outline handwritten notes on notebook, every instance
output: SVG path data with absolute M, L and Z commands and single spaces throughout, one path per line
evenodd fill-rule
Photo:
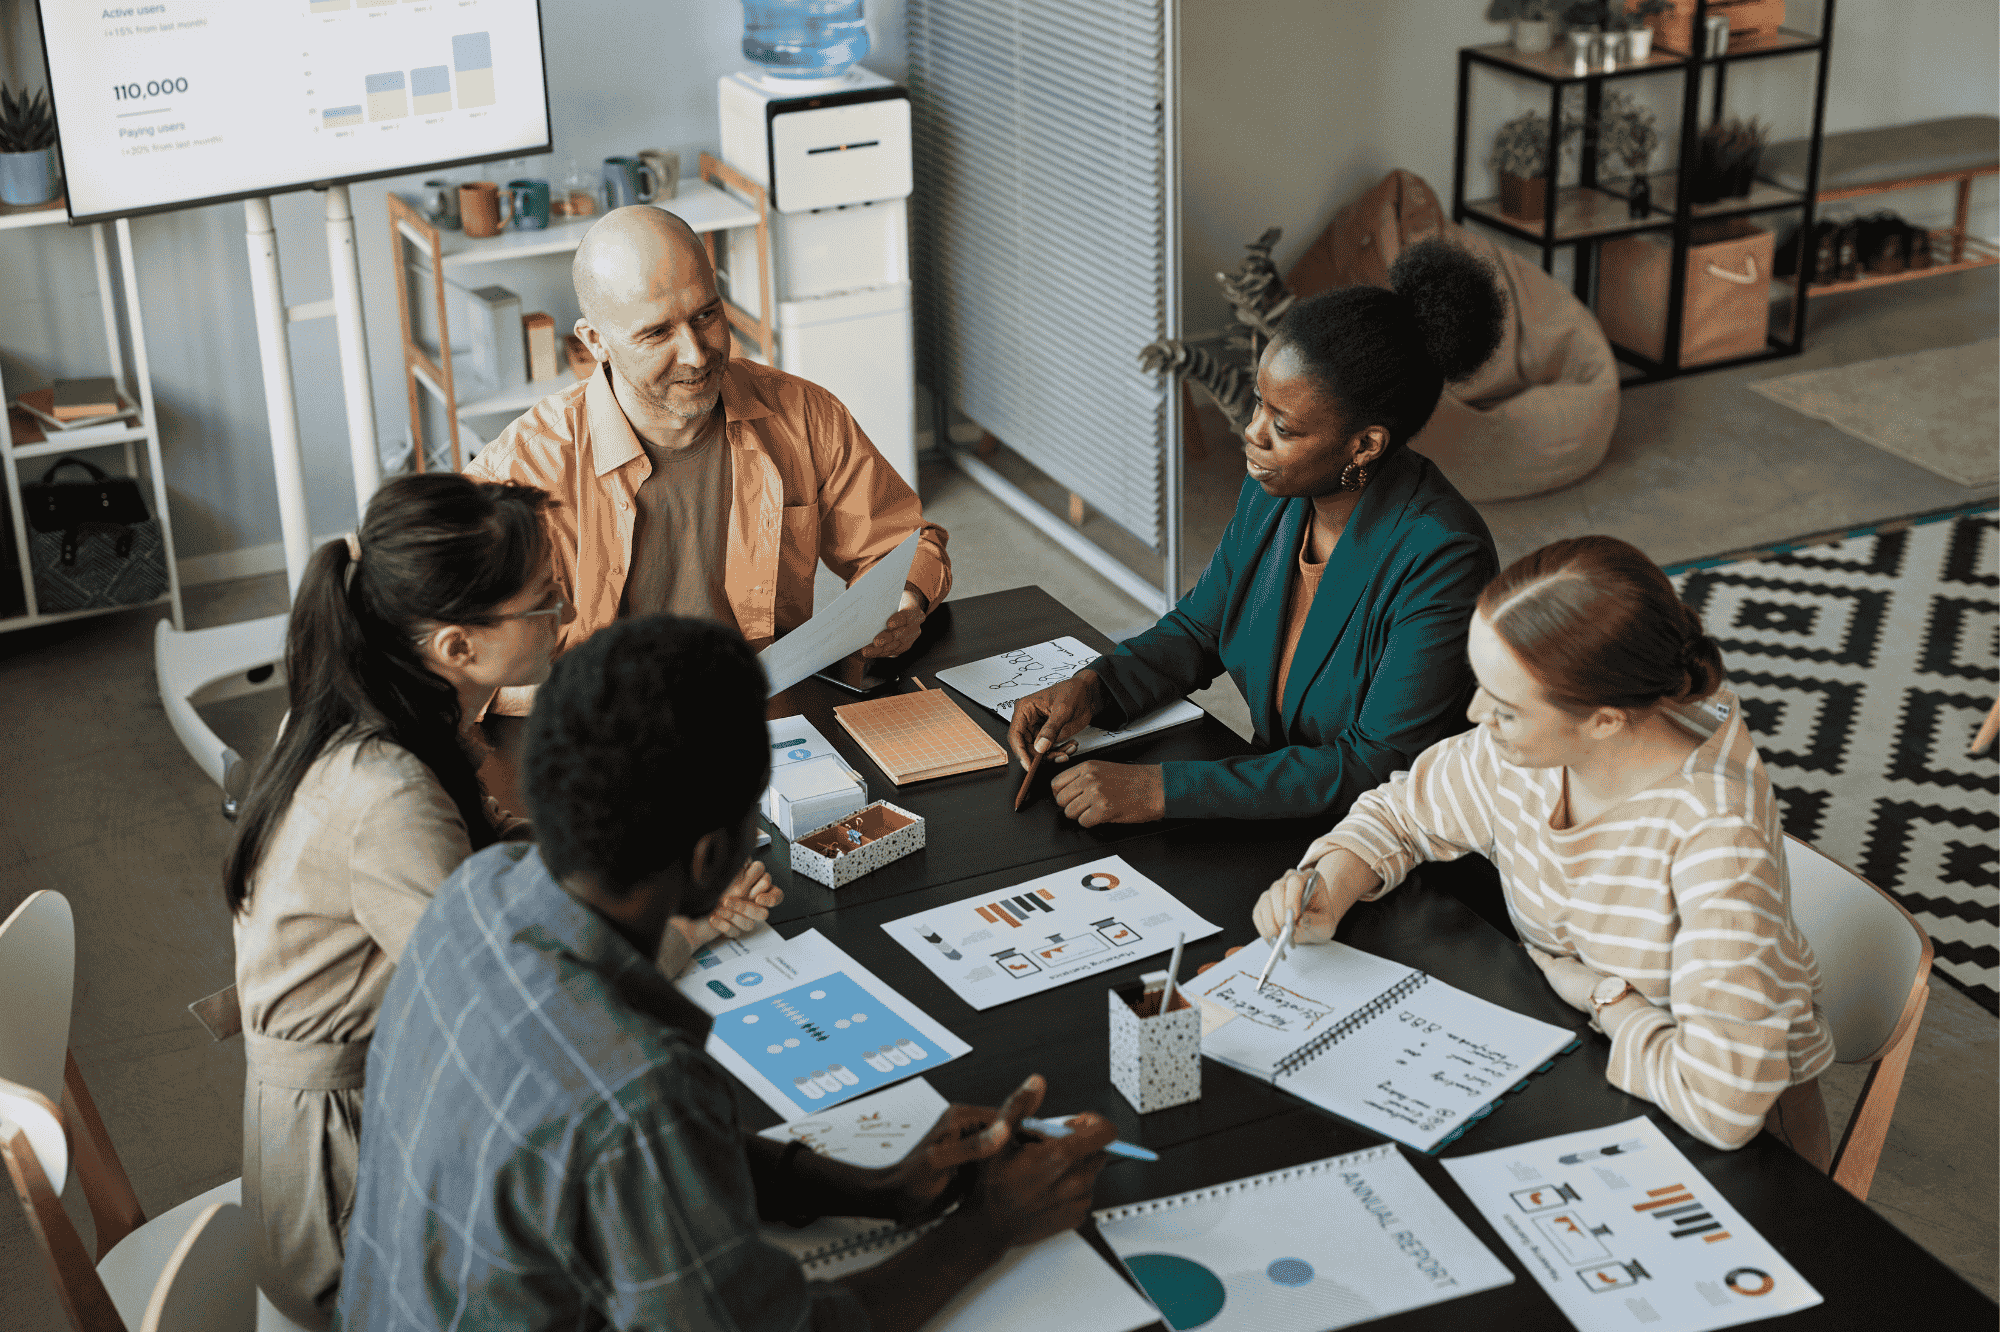
M 936 672 L 936 678 L 1010 722 L 1015 704 L 1021 698 L 1068 678 L 1101 655 L 1077 639 L 1067 636 Z M 1136 719 L 1116 731 L 1088 726 L 1074 736 L 1077 754 L 1087 753 L 1201 718 L 1203 712 L 1197 705 L 1182 699 Z
M 950 1106 L 921 1076 L 908 1081 L 805 1118 L 786 1122 L 760 1132 L 760 1136 L 778 1142 L 801 1141 L 809 1151 L 866 1168 L 886 1167 L 901 1161 L 914 1149 Z
M 1412 969 L 1336 942 L 1292 948 L 1260 991 L 1256 979 L 1270 948 L 1260 940 L 1186 988 L 1204 1006 L 1203 1052 L 1418 1150 L 1431 1151 L 1461 1132 L 1485 1108 L 1573 1041 L 1573 1033 L 1482 1000 Z

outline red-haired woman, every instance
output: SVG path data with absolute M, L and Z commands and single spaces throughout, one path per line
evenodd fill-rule
M 1406 773 L 1360 797 L 1347 817 L 1308 850 L 1330 891 L 1319 893 L 1294 937 L 1323 942 L 1351 904 L 1388 892 L 1418 864 L 1479 852 L 1499 869 L 1512 922 L 1555 991 L 1611 1039 L 1609 1081 L 1654 1103 L 1700 1140 L 1735 1149 L 1767 1126 L 1824 1169 L 1827 1162 L 1826 1122 L 1815 1079 L 1834 1057 L 1831 1036 L 1813 1002 L 1820 980 L 1812 951 L 1792 920 L 1782 835 L 1769 780 L 1723 672 L 1717 647 L 1656 566 L 1629 544 L 1601 535 L 1556 542 L 1515 562 L 1483 591 L 1469 636 L 1469 660 L 1480 685 L 1469 713 L 1476 728 L 1429 747 Z M 1254 909 L 1259 933 L 1274 937 L 1305 883 L 1296 871 L 1272 886 Z

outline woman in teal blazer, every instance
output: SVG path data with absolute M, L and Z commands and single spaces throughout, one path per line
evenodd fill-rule
M 1505 301 L 1484 263 L 1439 239 L 1407 249 L 1391 270 L 1392 289 L 1353 286 L 1294 305 L 1259 361 L 1257 411 L 1246 433 L 1246 479 L 1231 523 L 1196 587 L 1151 629 L 1119 645 L 1076 676 L 1017 704 L 1009 738 L 1024 765 L 1037 752 L 1065 760 L 1064 741 L 1087 724 L 1117 727 L 1205 685 L 1226 669 L 1242 692 L 1256 728 L 1257 753 L 1229 759 L 1141 766 L 1089 760 L 1062 771 L 1051 786 L 1065 813 L 1085 826 L 1173 817 L 1339 817 L 1359 794 L 1380 784 L 1432 743 L 1463 728 L 1473 684 L 1465 654 L 1466 632 L 1480 591 L 1499 569 L 1485 522 L 1431 461 L 1406 447 L 1434 410 L 1444 384 L 1471 375 L 1498 346 Z

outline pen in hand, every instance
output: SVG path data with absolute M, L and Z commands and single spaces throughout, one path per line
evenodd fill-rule
M 1059 1138 L 1069 1136 L 1071 1130 L 1062 1118 L 1030 1118 L 1021 1120 L 1022 1128 L 1049 1138 Z M 1108 1154 L 1128 1159 L 1151 1162 L 1160 1160 L 1157 1154 L 1144 1148 L 1115 1139 L 1103 1148 Z
M 1274 966 L 1291 949 L 1297 918 L 1309 909 L 1315 890 L 1321 881 L 1318 869 L 1301 866 L 1307 876 L 1298 911 L 1287 910 L 1284 926 L 1270 953 L 1257 981 L 1257 989 L 1261 993 Z

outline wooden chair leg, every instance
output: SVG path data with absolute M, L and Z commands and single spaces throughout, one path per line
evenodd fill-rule
M 1930 992 L 1926 985 L 1904 1037 L 1876 1063 L 1868 1075 L 1833 1159 L 1832 1179 L 1860 1200 L 1865 1201 L 1872 1183 Z
M 84 1248 L 82 1241 L 45 1174 L 24 1130 L 12 1123 L 0 1122 L 0 1153 L 31 1230 L 50 1269 L 60 1301 L 72 1327 L 81 1332 L 128 1332 Z
M 99 1262 L 121 1240 L 146 1221 L 126 1171 L 110 1139 L 73 1055 L 66 1052 L 65 1081 L 62 1111 L 71 1146 L 73 1165 L 93 1219 Z

